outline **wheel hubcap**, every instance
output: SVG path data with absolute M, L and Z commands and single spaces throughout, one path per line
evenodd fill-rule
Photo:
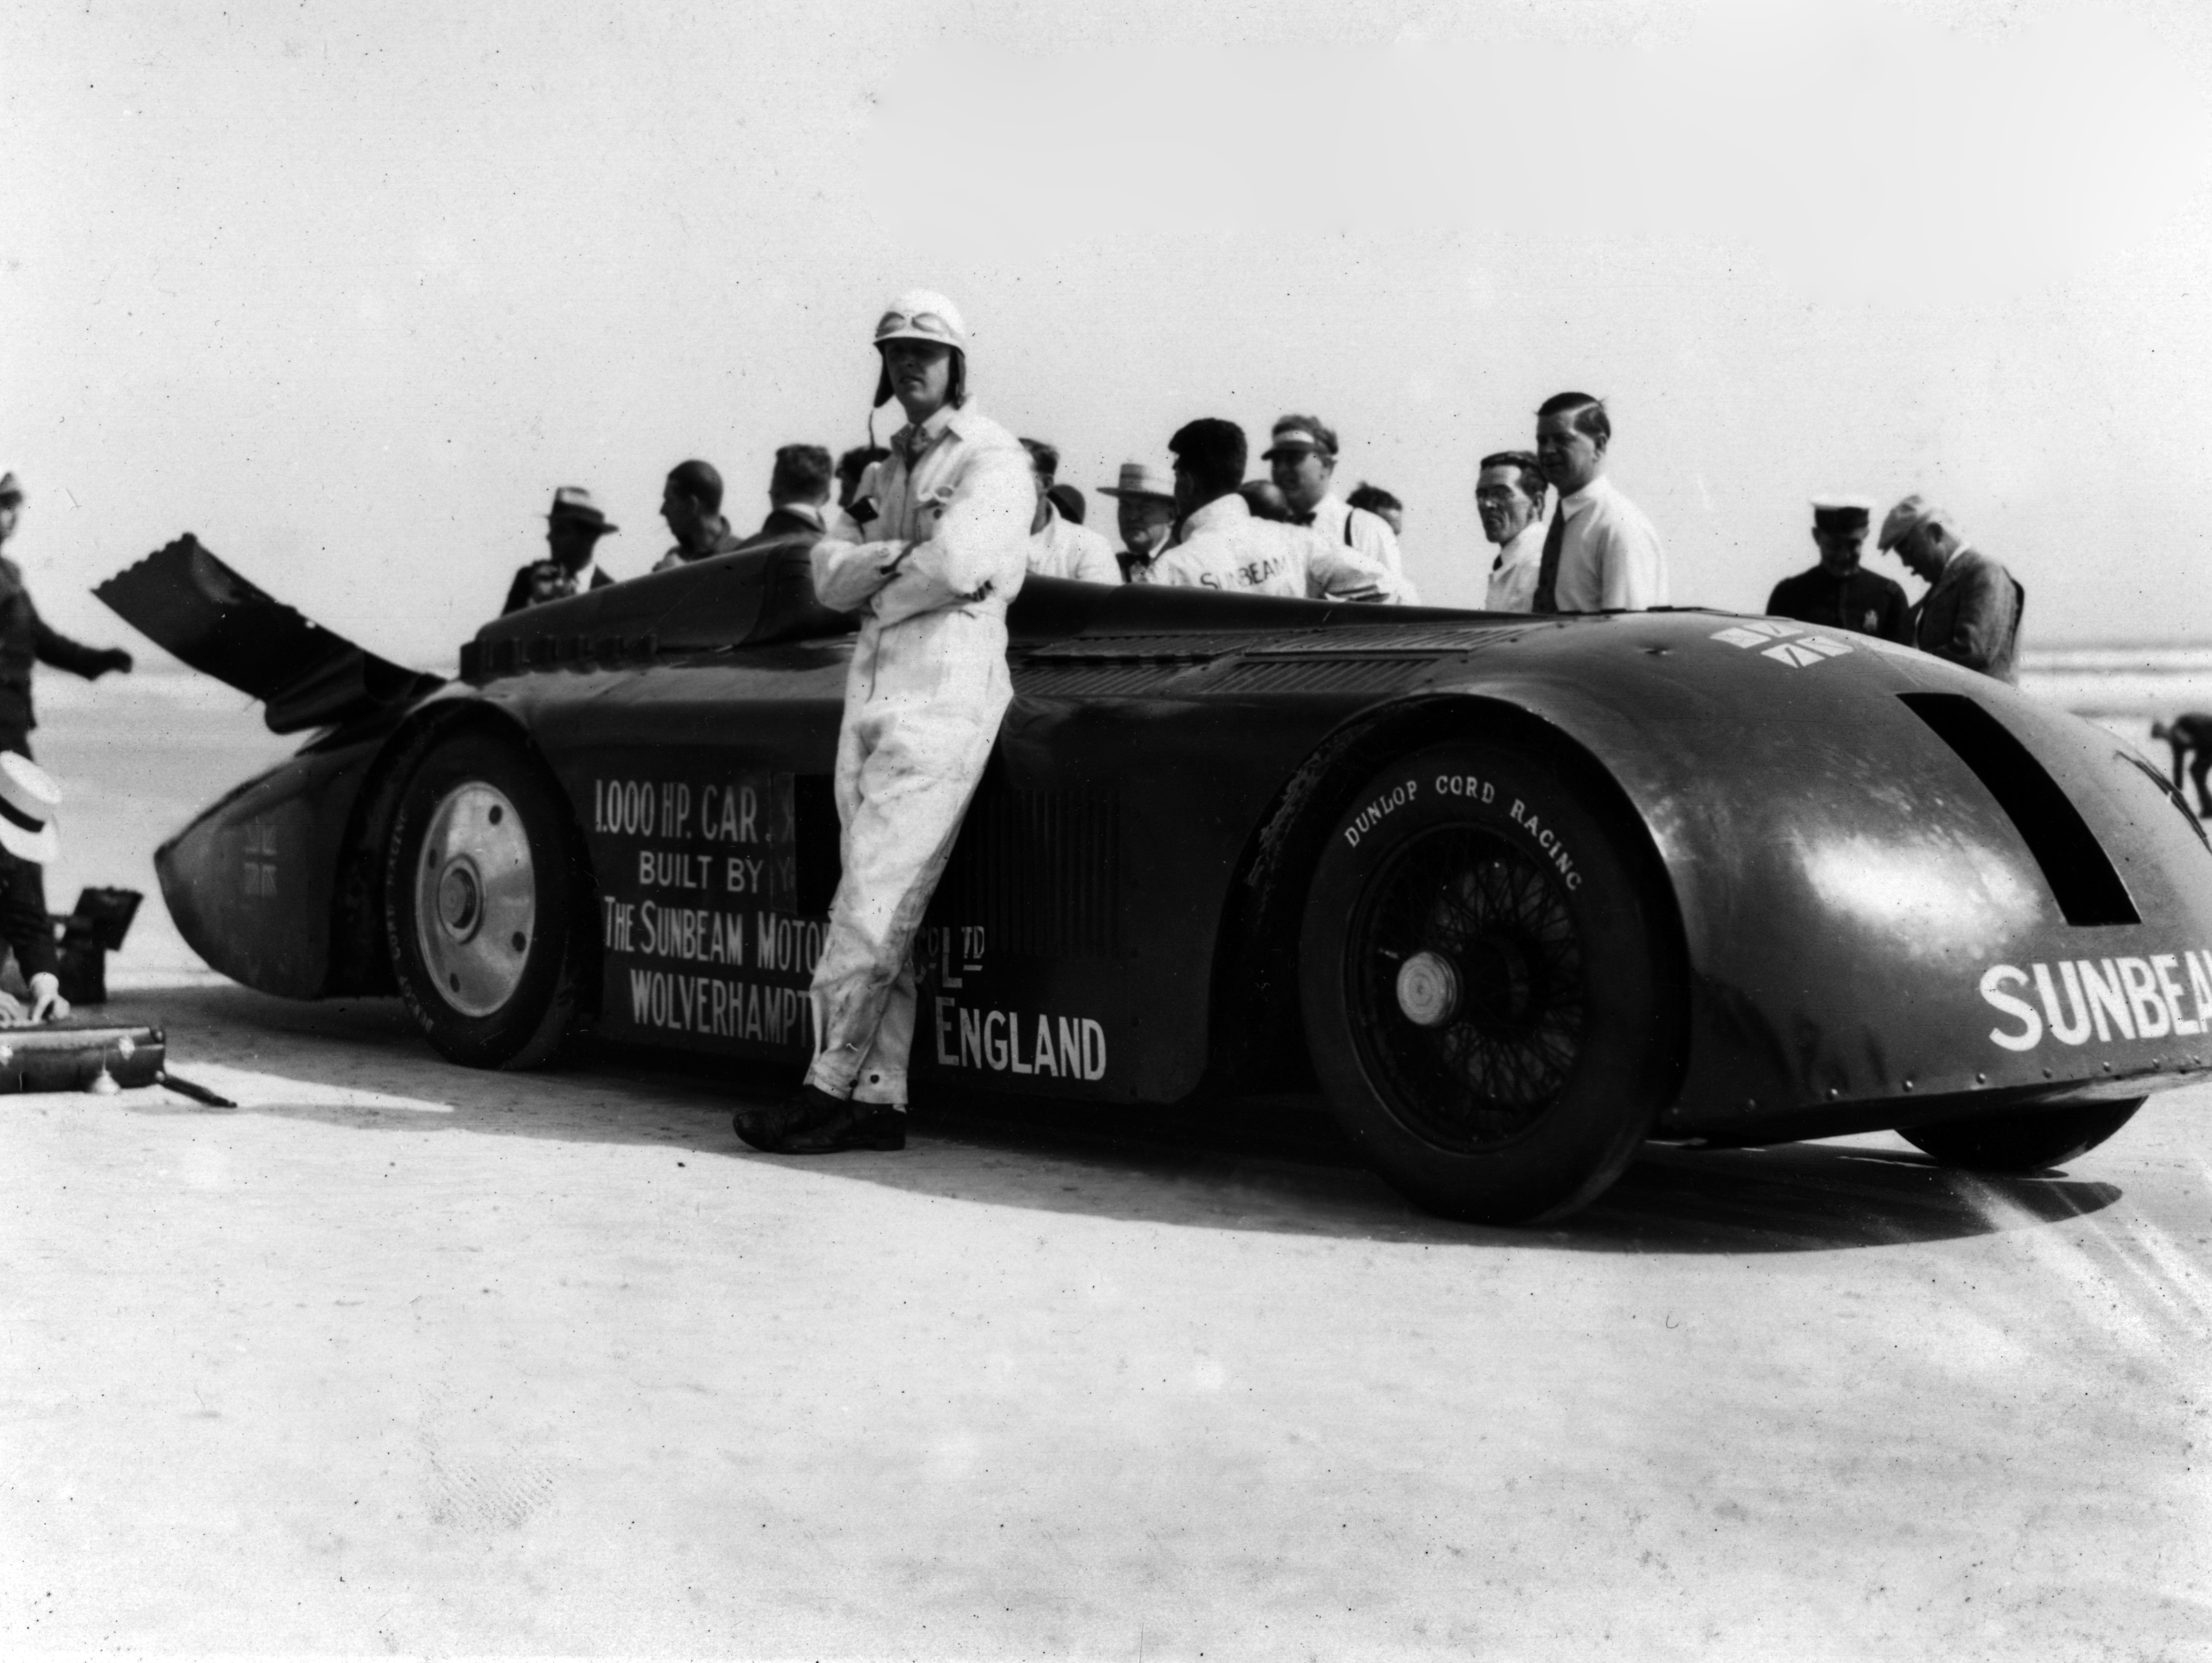
M 1449 961 L 1424 950 L 1407 960 L 1397 974 L 1395 992 L 1399 1007 L 1408 1020 L 1426 1029 L 1447 1024 L 1457 1013 L 1462 1001 L 1458 971 Z
M 1476 826 L 1443 826 L 1415 837 L 1376 876 L 1362 897 L 1352 937 L 1352 991 L 1358 1043 L 1376 1085 L 1409 1128 L 1441 1147 L 1470 1152 L 1496 1146 L 1528 1131 L 1554 1104 L 1580 1053 L 1587 1021 L 1582 940 L 1573 915 L 1549 870 L 1508 841 Z
M 497 1012 L 515 994 L 528 962 L 528 945 L 535 938 L 535 879 L 528 839 L 513 802 L 494 786 L 474 780 L 454 788 L 438 804 L 428 823 L 417 869 L 415 912 L 417 941 L 425 966 L 443 1001 L 464 1015 L 482 1017 Z

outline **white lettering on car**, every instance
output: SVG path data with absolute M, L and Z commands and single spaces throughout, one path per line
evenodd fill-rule
M 1993 965 L 1984 972 L 1978 986 L 1983 999 L 2018 1027 L 1992 1029 L 1989 1038 L 2004 1049 L 2024 1052 L 2037 1047 L 2045 1035 L 2069 1047 L 2120 1039 L 2139 1041 L 2212 1033 L 2212 950 L 2185 950 L 2182 952 L 2033 963 L 2026 968 L 2009 964 Z M 2012 990 L 2033 988 L 2034 1004 Z
M 1096 1081 L 1104 1077 L 1109 1055 L 1103 1025 L 1092 1018 L 976 1009 L 958 1005 L 951 997 L 939 995 L 933 1000 L 935 1059 L 940 1065 Z
M 789 1046 L 811 1046 L 811 1003 L 805 990 L 708 976 L 634 968 L 628 972 L 631 1021 L 637 1026 Z
M 2027 974 L 2012 965 L 2002 964 L 1990 967 L 1981 978 L 1980 991 L 1984 998 L 2000 1011 L 2022 1024 L 2017 1033 L 1994 1028 L 1990 1034 L 1990 1040 L 2002 1047 L 2016 1052 L 2032 1049 L 2039 1042 L 2043 1030 L 2042 1018 L 2030 1004 L 2004 991 L 2004 984 L 2011 981 L 2025 986 L 2029 980 Z

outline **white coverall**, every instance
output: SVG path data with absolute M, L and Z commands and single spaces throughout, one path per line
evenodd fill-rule
M 1356 547 L 1335 543 L 1311 530 L 1255 519 L 1241 495 L 1231 492 L 1201 506 L 1186 519 L 1179 539 L 1149 562 L 1133 569 L 1131 582 L 1310 598 L 1378 602 L 1395 599 L 1395 586 L 1386 567 Z
M 858 1102 L 903 1105 L 917 996 L 909 956 L 914 934 L 942 872 L 1011 698 L 1005 613 L 1026 574 L 1035 496 L 1028 454 L 1008 431 L 969 408 L 947 408 L 892 439 L 892 456 L 872 468 L 855 501 L 872 499 L 878 513 L 864 526 L 847 510 L 811 555 L 816 592 L 826 607 L 865 614 L 848 673 L 835 779 L 843 869 L 811 989 L 817 1047 L 806 1083 Z

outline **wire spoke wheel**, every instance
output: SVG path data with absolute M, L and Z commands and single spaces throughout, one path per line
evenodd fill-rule
M 1477 1151 L 1519 1135 L 1555 1104 L 1579 1054 L 1588 1020 L 1582 944 L 1557 877 L 1520 850 L 1480 828 L 1446 826 L 1431 828 L 1406 843 L 1370 883 L 1351 935 L 1346 980 L 1358 1003 L 1357 1032 L 1364 1059 L 1420 1134 L 1443 1149 Z M 1443 983 L 1444 993 L 1422 998 L 1423 978 Z M 1417 991 L 1407 992 L 1407 966 L 1413 966 Z
M 1631 1160 L 1674 1085 L 1684 1021 L 1679 950 L 1662 868 L 1589 774 L 1559 760 L 1559 748 L 1468 739 L 1417 749 L 1348 788 L 1309 886 L 1300 943 L 1300 999 L 1314 1070 L 1339 1120 L 1382 1174 L 1417 1203 L 1453 1216 L 1499 1224 L 1558 1218 L 1599 1194 Z

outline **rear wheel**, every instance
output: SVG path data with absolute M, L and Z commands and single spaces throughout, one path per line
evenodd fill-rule
M 1589 1202 L 1620 1174 L 1652 1124 L 1671 1082 L 1681 1025 L 1671 934 L 1633 851 L 1566 775 L 1521 750 L 1464 742 L 1427 748 L 1372 777 L 1334 829 L 1310 890 L 1301 941 L 1301 993 L 1313 1064 L 1340 1120 L 1386 1178 L 1420 1205 L 1449 1215 L 1502 1224 L 1558 1217 Z
M 402 998 L 435 1048 L 450 1059 L 476 1067 L 528 1068 L 549 1059 L 570 1035 L 577 1017 L 588 938 L 581 913 L 590 889 L 569 832 L 567 808 L 554 787 L 516 747 L 489 734 L 470 732 L 441 743 L 419 765 L 402 798 L 389 854 L 385 888 L 387 947 Z
M 2063 1164 L 2107 1140 L 2130 1120 L 2145 1100 L 2140 1099 L 1980 1118 L 1901 1129 L 1899 1135 L 1940 1162 L 1966 1169 L 2001 1174 L 2033 1173 Z

